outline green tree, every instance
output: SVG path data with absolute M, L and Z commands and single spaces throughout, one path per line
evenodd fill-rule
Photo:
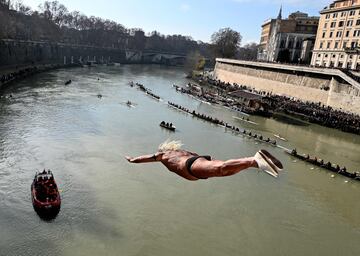
M 189 53 L 188 52 L 186 59 L 185 65 L 184 66 L 187 76 L 192 77 L 194 71 L 201 71 L 204 69 L 205 63 L 206 62 L 204 56 L 203 56 L 197 51 L 193 51 Z
M 224 28 L 216 32 L 211 36 L 211 41 L 214 52 L 216 57 L 228 58 L 232 58 L 236 56 L 237 53 L 241 43 L 242 37 L 240 33 L 231 29 L 232 28 Z

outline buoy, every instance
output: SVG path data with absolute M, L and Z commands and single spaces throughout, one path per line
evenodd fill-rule
M 335 178 L 335 175 L 331 175 L 331 178 Z

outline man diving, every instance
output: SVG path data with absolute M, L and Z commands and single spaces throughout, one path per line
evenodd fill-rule
M 283 168 L 283 164 L 266 150 L 261 150 L 256 153 L 254 157 L 236 159 L 225 161 L 215 160 L 208 156 L 201 156 L 195 153 L 180 149 L 182 145 L 180 141 L 167 141 L 160 145 L 157 153 L 150 155 L 141 156 L 134 158 L 126 156 L 126 159 L 131 163 L 143 163 L 160 162 L 167 167 L 168 170 L 188 180 L 194 181 L 202 179 L 206 179 L 214 177 L 218 177 L 231 176 L 251 167 L 260 169 L 261 170 L 276 178 L 278 177 L 279 173 Z

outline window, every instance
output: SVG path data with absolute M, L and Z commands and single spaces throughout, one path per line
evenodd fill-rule
M 359 24 L 360 26 L 360 20 L 359 18 L 356 22 L 357 27 Z
M 336 26 L 336 22 L 331 22 L 331 23 L 330 27 L 333 28 Z
M 345 37 L 349 37 L 349 35 L 350 31 L 346 31 Z
M 328 56 L 328 54 L 325 54 L 325 58 L 329 57 Z
M 357 42 L 351 42 L 351 48 L 353 48 L 357 47 Z
M 337 18 L 338 14 L 339 13 L 334 13 L 333 16 L 333 18 Z
M 349 12 L 349 16 L 354 16 L 355 15 L 355 11 L 353 10 Z
M 322 37 L 323 39 L 326 35 L 326 32 L 323 32 Z
M 334 54 L 333 53 L 332 58 L 335 58 L 337 56 Z
M 343 27 L 344 25 L 344 21 L 340 21 L 338 25 L 338 27 Z
M 337 49 L 339 46 L 339 42 L 335 42 L 334 48 Z
M 321 54 L 318 54 L 319 59 L 321 56 Z
M 342 17 L 346 16 L 346 12 L 341 12 L 341 17 Z
M 336 36 L 337 37 L 341 37 L 342 35 L 342 31 L 337 31 Z
M 353 20 L 348 20 L 347 22 L 347 26 L 350 27 L 353 25 Z
M 329 49 L 331 45 L 331 42 L 328 42 L 327 45 L 327 49 Z
M 320 44 L 319 48 L 322 49 L 323 47 L 323 42 L 320 42 Z
M 360 36 L 360 30 L 355 30 L 353 34 L 354 37 L 356 37 Z
M 341 60 L 344 56 L 342 53 L 340 56 Z
M 330 14 L 327 14 L 325 18 L 328 19 L 330 18 Z
M 324 26 L 324 28 L 327 28 L 328 23 L 325 23 Z
M 288 48 L 292 48 L 293 47 L 293 43 L 292 40 L 289 40 L 288 44 Z
M 347 48 L 347 42 L 343 42 L 343 48 Z
M 332 30 L 329 35 L 330 38 L 332 38 L 333 34 Z

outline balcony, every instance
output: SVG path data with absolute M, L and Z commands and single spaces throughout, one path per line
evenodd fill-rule
M 345 47 L 344 49 L 345 53 L 350 54 L 358 54 L 360 52 L 360 48 L 357 46 L 355 47 Z

